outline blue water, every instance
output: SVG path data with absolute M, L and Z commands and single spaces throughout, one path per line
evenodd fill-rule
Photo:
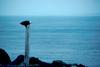
M 4 16 L 0 17 L 0 48 L 2 48 L 6 50 L 7 51 L 11 58 L 11 60 L 14 60 L 18 55 L 23 54 L 24 54 L 24 47 L 25 29 L 24 27 L 20 25 L 20 22 L 24 20 L 31 20 L 32 22 L 30 32 L 30 56 L 38 57 L 41 60 L 48 62 L 52 62 L 54 60 L 61 60 L 67 63 L 79 63 L 87 65 L 85 66 L 94 67 L 100 67 L 100 17 L 96 16 L 86 17 L 66 17 L 48 16 L 40 16 L 28 17 L 6 16 L 7 17 Z

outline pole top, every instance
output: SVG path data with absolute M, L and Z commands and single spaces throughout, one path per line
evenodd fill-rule
M 26 20 L 26 21 L 21 22 L 20 24 L 25 26 L 26 27 L 31 24 L 31 21 Z

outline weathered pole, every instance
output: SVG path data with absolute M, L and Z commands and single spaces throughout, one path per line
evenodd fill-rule
M 24 63 L 25 67 L 29 67 L 29 29 L 31 22 L 29 21 L 24 21 L 19 24 L 26 26 L 25 27 L 26 31 L 25 32 L 25 52 Z

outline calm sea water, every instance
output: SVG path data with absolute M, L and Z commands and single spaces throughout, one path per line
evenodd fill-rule
M 55 17 L 51 16 L 51 17 L 42 16 L 38 17 L 39 16 L 33 17 L 12 17 L 8 16 L 4 17 L 0 17 L 0 48 L 2 48 L 6 50 L 10 56 L 13 61 L 18 55 L 23 54 L 24 54 L 24 44 L 25 32 L 24 34 L 25 29 L 24 27 L 20 25 L 20 22 L 24 20 L 31 20 L 32 22 L 30 32 L 30 56 L 38 57 L 39 58 L 44 61 L 48 62 L 52 62 L 54 60 L 61 60 L 67 63 L 81 63 L 86 65 L 90 67 L 100 67 L 100 17 Z

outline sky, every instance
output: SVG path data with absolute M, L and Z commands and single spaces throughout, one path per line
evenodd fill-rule
M 100 16 L 100 0 L 0 0 L 0 16 Z

